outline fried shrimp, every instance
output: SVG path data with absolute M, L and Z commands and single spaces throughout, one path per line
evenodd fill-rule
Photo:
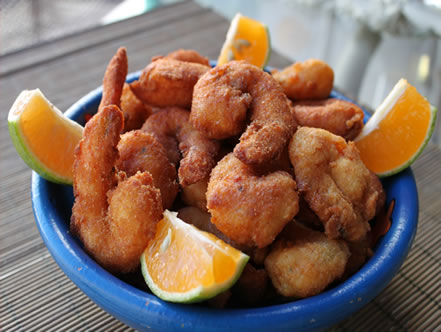
M 222 139 L 241 134 L 246 126 L 248 117 L 250 122 L 234 151 L 236 157 L 247 164 L 262 164 L 280 155 L 296 127 L 295 121 L 291 115 L 287 99 L 280 86 L 270 75 L 259 68 L 244 61 L 232 61 L 226 64 L 213 68 L 201 77 L 194 88 L 193 101 L 191 111 L 190 120 L 194 127 L 200 130 L 208 137 L 215 139 Z
M 72 212 L 70 229 L 72 233 L 79 237 L 84 245 L 86 251 L 92 255 L 100 265 L 113 272 L 129 272 L 135 270 L 139 265 L 139 258 L 149 240 L 153 238 L 156 230 L 156 225 L 162 217 L 163 212 L 160 191 L 154 187 L 151 175 L 147 172 L 139 172 L 132 176 L 127 178 L 124 172 L 115 173 L 114 164 L 118 157 L 117 145 L 119 141 L 123 125 L 123 114 L 115 105 L 105 107 L 86 124 L 82 139 L 76 149 L 74 167 L 74 190 L 75 200 Z
M 297 131 L 290 142 L 289 149 L 290 158 L 299 188 L 310 207 L 323 223 L 326 234 L 331 238 L 342 237 L 349 241 L 358 241 L 364 238 L 370 229 L 369 220 L 374 217 L 379 206 L 384 205 L 385 195 L 381 183 L 374 173 L 368 170 L 361 160 L 358 151 L 352 141 L 348 143 L 341 137 L 322 129 L 305 127 L 301 127 Z
M 197 63 L 186 62 L 168 58 L 162 58 L 150 63 L 142 72 L 139 80 L 135 81 L 130 84 L 132 90 L 141 101 L 150 105 L 162 107 L 173 106 L 177 106 L 190 109 L 192 102 L 193 87 L 201 76 L 211 67 Z
M 302 225 L 292 221 L 282 232 L 281 235 L 272 246 L 270 252 L 265 260 L 265 267 L 274 286 L 280 294 L 290 297 L 303 298 L 315 295 L 324 290 L 329 284 L 343 276 L 346 264 L 349 258 L 350 254 L 349 250 L 344 240 L 336 240 L 330 239 L 323 233 L 309 229 Z
M 220 146 L 218 142 L 213 140 L 208 139 L 192 126 L 189 121 L 189 112 L 183 109 L 175 107 L 170 107 L 155 113 L 148 118 L 141 129 L 144 132 L 152 134 L 165 148 L 168 154 L 170 161 L 177 165 L 180 161 L 178 173 L 179 181 L 182 186 L 187 186 L 201 181 L 205 178 L 209 176 L 211 170 L 216 164 L 216 159 Z
M 347 140 L 353 140 L 361 131 L 363 127 L 363 120 L 364 114 L 361 108 L 350 102 L 342 100 L 330 98 L 330 99 L 311 101 L 300 101 L 291 104 L 291 111 L 297 122 L 301 126 L 320 128 L 325 129 L 336 135 L 342 136 Z
M 254 168 L 243 163 L 231 153 L 221 160 L 212 171 L 210 178 L 206 195 L 208 209 L 212 216 L 211 220 L 219 230 L 237 243 L 261 248 L 270 244 L 284 227 L 298 213 L 298 196 L 296 190 L 296 183 L 288 172 L 278 171 L 265 174 L 261 174 Z
M 147 118 L 152 112 L 151 107 L 140 100 L 134 94 L 127 83 L 125 83 L 128 70 L 128 62 L 126 48 L 120 47 L 112 58 L 106 69 L 103 80 L 103 91 L 102 96 L 98 110 L 100 110 L 106 106 L 115 105 L 120 108 L 124 115 L 124 131 L 129 131 L 135 129 L 139 129 Z
M 102 96 L 98 110 L 102 110 L 105 106 L 114 105 L 120 107 L 122 91 L 124 86 L 128 70 L 128 62 L 126 49 L 124 47 L 120 47 L 110 61 L 106 69 L 103 80 L 103 91 Z
M 137 130 L 125 133 L 121 136 L 121 140 L 118 144 L 119 158 L 116 163 L 117 169 L 126 173 L 129 177 L 135 174 L 139 171 L 141 172 L 148 171 L 152 177 L 155 187 L 159 189 L 161 193 L 162 203 L 163 207 L 167 209 L 171 208 L 178 192 L 179 187 L 177 183 L 177 176 L 175 167 L 169 160 L 163 146 L 151 135 Z
M 136 96 L 132 91 L 129 84 L 125 83 L 122 90 L 122 94 L 120 99 L 121 109 L 124 115 L 124 132 L 138 129 L 142 126 L 145 121 L 152 113 L 152 107 L 144 103 L 136 97 Z
M 209 59 L 201 55 L 201 54 L 194 50 L 180 49 L 177 50 L 172 52 L 165 56 L 166 57 L 161 56 L 157 56 L 152 58 L 152 62 L 162 58 L 168 58 L 183 61 L 185 62 L 198 63 L 206 66 L 210 66 Z
M 294 100 L 323 99 L 329 96 L 333 86 L 334 74 L 332 68 L 323 61 L 315 59 L 310 59 L 303 62 L 297 62 L 286 68 L 281 71 L 273 71 L 272 74 L 274 78 L 282 87 L 287 97 Z

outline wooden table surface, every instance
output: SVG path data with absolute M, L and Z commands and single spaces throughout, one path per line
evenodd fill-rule
M 229 25 L 228 21 L 209 10 L 203 8 L 192 2 L 184 1 L 134 18 L 79 33 L 0 57 L 0 223 L 0 331 L 32 331 L 73 330 L 110 331 L 129 330 L 131 329 L 99 308 L 68 279 L 53 260 L 41 239 L 34 220 L 30 196 L 31 172 L 17 154 L 10 140 L 7 125 L 7 112 L 22 89 L 40 88 L 49 100 L 64 110 L 89 91 L 100 85 L 107 62 L 119 46 L 127 46 L 129 61 L 129 72 L 136 71 L 144 67 L 152 56 L 167 53 L 178 48 L 192 48 L 213 59 L 217 57 Z M 334 330 L 384 331 L 390 330 L 431 331 L 441 327 L 441 218 L 441 150 L 434 145 L 430 144 L 412 168 L 416 178 L 419 192 L 420 208 L 418 233 L 412 249 L 400 271 L 386 289 L 366 307 L 349 319 L 335 326 Z M 288 60 L 273 53 L 270 65 L 279 68 L 289 64 Z

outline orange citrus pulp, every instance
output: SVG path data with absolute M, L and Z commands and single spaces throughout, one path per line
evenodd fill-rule
M 361 158 L 368 168 L 380 176 L 385 176 L 394 174 L 410 165 L 416 158 L 422 150 L 432 134 L 436 116 L 436 109 L 432 107 L 428 101 L 413 87 L 406 80 L 402 79 L 397 84 L 383 103 L 379 106 L 374 114 L 368 121 L 359 136 L 355 139 L 355 143 L 359 150 Z
M 256 20 L 237 14 L 232 21 L 223 46 L 218 59 L 218 66 L 233 60 L 244 60 L 259 67 L 264 67 L 268 61 L 271 49 L 269 33 L 267 26 Z
M 23 91 L 17 98 L 10 111 L 8 118 L 8 122 L 10 134 L 16 148 L 23 160 L 34 170 L 47 179 L 56 182 L 70 184 L 73 178 L 72 167 L 74 160 L 74 149 L 82 137 L 83 127 L 64 116 L 62 112 L 49 102 L 43 95 L 39 89 Z
M 141 259 L 144 277 L 151 290 L 160 297 L 166 300 L 177 302 L 196 302 L 216 295 L 229 287 L 236 281 L 248 259 L 246 255 L 227 244 L 212 234 L 198 230 L 197 228 L 177 218 L 176 213 L 165 210 L 163 219 L 158 224 L 155 237 L 148 245 Z

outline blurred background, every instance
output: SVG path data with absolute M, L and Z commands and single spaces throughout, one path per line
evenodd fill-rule
M 441 109 L 441 0 L 275 0 L 271 1 L 257 0 L 196 0 L 200 5 L 211 8 L 229 20 L 238 12 L 261 21 L 269 26 L 273 49 L 292 60 L 302 61 L 312 57 L 324 60 L 335 69 L 335 86 L 365 106 L 375 109 L 401 77 L 407 78 L 434 105 Z M 29 47 L 100 25 L 107 24 L 143 13 L 180 0 L 0 0 L 0 56 L 16 52 Z M 432 140 L 441 145 L 440 118 Z

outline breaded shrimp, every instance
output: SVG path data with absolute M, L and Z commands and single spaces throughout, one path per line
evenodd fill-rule
M 103 89 L 102 96 L 98 110 L 101 110 L 104 106 L 114 105 L 118 106 L 124 114 L 124 132 L 135 129 L 139 129 L 147 118 L 152 112 L 152 108 L 148 105 L 139 100 L 131 90 L 129 85 L 125 82 L 128 69 L 128 61 L 126 51 L 126 49 L 121 47 L 112 58 L 106 69 L 103 80 Z
M 137 130 L 125 133 L 121 136 L 121 140 L 118 144 L 119 158 L 116 163 L 117 170 L 125 172 L 129 177 L 135 174 L 139 171 L 141 172 L 148 171 L 152 177 L 155 187 L 159 189 L 161 193 L 162 203 L 163 207 L 168 209 L 171 208 L 178 192 L 179 186 L 177 183 L 177 176 L 175 167 L 169 160 L 163 146 L 151 135 Z
M 295 100 L 323 99 L 329 96 L 333 86 L 334 74 L 332 68 L 323 61 L 315 59 L 310 59 L 303 62 L 297 62 L 286 68 L 281 71 L 276 70 L 272 72 L 274 78 L 282 87 L 284 92 L 288 98 Z
M 110 61 L 106 69 L 103 80 L 103 88 L 102 97 L 98 109 L 98 111 L 102 110 L 105 106 L 114 105 L 120 107 L 120 101 L 123 88 L 126 78 L 128 70 L 128 63 L 126 50 L 124 47 L 120 47 Z
M 180 49 L 177 50 L 172 52 L 165 56 L 166 57 L 160 56 L 156 56 L 152 58 L 152 62 L 158 60 L 162 58 L 168 58 L 182 61 L 187 62 L 198 63 L 206 66 L 210 66 L 209 59 L 201 55 L 201 54 L 194 50 Z
M 160 192 L 154 187 L 151 175 L 147 172 L 139 172 L 127 179 L 124 171 L 116 174 L 113 167 L 118 157 L 117 146 L 123 126 L 123 114 L 116 106 L 112 105 L 103 108 L 86 124 L 83 137 L 75 151 L 74 174 L 74 190 L 75 200 L 72 213 L 70 230 L 74 235 L 78 236 L 84 245 L 86 251 L 93 256 L 100 265 L 112 272 L 129 272 L 135 270 L 139 265 L 139 259 L 149 240 L 153 238 L 156 230 L 156 225 L 162 217 L 163 211 Z
M 240 142 L 234 149 L 235 156 L 245 163 L 251 165 L 262 164 L 279 156 L 296 128 L 295 119 L 291 116 L 287 99 L 280 86 L 270 75 L 259 68 L 244 61 L 232 61 L 226 64 L 215 67 L 201 77 L 194 89 L 190 120 L 194 127 L 200 130 L 208 137 L 216 139 L 222 139 L 241 134 L 246 126 L 248 117 L 251 122 L 240 138 Z
M 212 171 L 210 178 L 206 195 L 208 209 L 212 216 L 211 220 L 219 230 L 237 243 L 261 248 L 270 244 L 284 227 L 298 213 L 298 198 L 296 190 L 296 183 L 289 173 L 280 171 L 264 174 L 259 173 L 256 169 L 243 163 L 231 153 L 221 160 Z
M 320 219 L 324 226 L 326 234 L 331 238 L 342 237 L 349 241 L 358 241 L 364 238 L 370 229 L 369 220 L 375 216 L 378 206 L 384 204 L 385 195 L 381 183 L 374 173 L 368 170 L 361 160 L 358 151 L 352 141 L 348 143 L 341 137 L 322 129 L 305 127 L 301 127 L 297 131 L 290 142 L 289 149 L 290 158 L 299 188 L 310 207 Z
M 201 76 L 211 67 L 197 63 L 186 62 L 168 58 L 163 58 L 150 63 L 143 71 L 139 79 L 130 84 L 133 92 L 141 101 L 150 105 L 162 107 L 173 106 L 177 106 L 190 109 L 192 102 L 193 87 Z
M 336 240 L 330 239 L 323 233 L 309 229 L 301 224 L 294 222 L 290 222 L 272 246 L 270 252 L 265 260 L 265 267 L 274 286 L 280 294 L 289 297 L 304 298 L 318 294 L 334 281 L 342 277 L 345 267 L 350 255 L 349 249 L 343 240 Z
M 122 90 L 122 94 L 120 99 L 121 109 L 124 115 L 124 133 L 133 130 L 140 129 L 143 124 L 148 117 L 152 114 L 152 107 L 144 103 L 136 97 L 136 95 L 132 91 L 129 84 L 125 83 Z
M 178 175 L 181 186 L 185 186 L 199 182 L 209 176 L 211 170 L 216 164 L 215 159 L 218 153 L 220 146 L 217 141 L 211 140 L 202 135 L 199 131 L 193 128 L 189 121 L 189 112 L 183 109 L 175 107 L 170 107 L 155 113 L 148 118 L 141 129 L 143 131 L 151 134 L 166 148 L 170 161 L 177 165 L 180 159 Z
M 332 133 L 343 137 L 347 140 L 353 140 L 361 131 L 363 127 L 363 120 L 364 114 L 361 108 L 350 102 L 338 99 L 330 98 L 330 99 L 310 101 L 301 101 L 292 103 L 291 108 L 292 113 L 297 121 L 298 125 L 302 126 L 326 129 Z

